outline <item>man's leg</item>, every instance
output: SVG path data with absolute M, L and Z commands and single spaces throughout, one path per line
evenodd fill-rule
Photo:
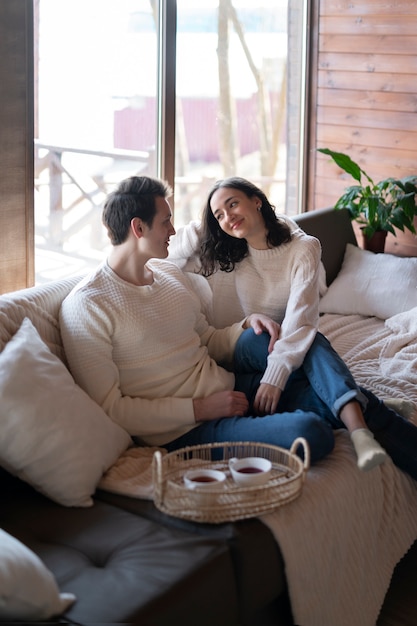
M 289 449 L 297 437 L 304 437 L 309 445 L 312 464 L 328 455 L 334 447 L 334 434 L 330 424 L 312 412 L 298 410 L 287 414 L 287 412 L 259 417 L 246 417 L 237 416 L 202 422 L 191 431 L 179 438 L 164 445 L 166 449 L 170 451 L 187 446 L 219 442 L 246 442 L 265 443 Z
M 366 410 L 364 414 L 367 425 L 374 435 L 376 440 L 384 447 L 396 465 L 405 472 L 409 473 L 412 478 L 417 479 L 417 427 L 411 422 L 387 406 L 374 394 L 368 390 L 361 388 L 368 401 Z

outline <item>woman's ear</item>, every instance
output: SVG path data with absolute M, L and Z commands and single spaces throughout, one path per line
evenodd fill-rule
M 262 205 L 262 201 L 256 194 L 255 196 L 254 194 L 253 199 L 255 202 L 256 209 L 259 211 L 261 211 Z

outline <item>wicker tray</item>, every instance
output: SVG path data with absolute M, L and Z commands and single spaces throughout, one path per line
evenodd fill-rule
M 307 470 L 310 465 L 310 454 L 307 441 L 303 438 L 297 438 L 293 443 L 290 450 L 271 445 L 247 442 L 212 444 L 188 447 L 163 455 L 157 450 L 153 456 L 154 503 L 158 509 L 172 516 L 199 522 L 220 523 L 258 516 L 294 500 L 300 495 Z M 259 456 L 269 459 L 272 463 L 271 477 L 266 484 L 254 486 L 238 486 L 231 477 L 228 466 L 229 459 L 235 457 L 240 458 L 249 456 Z M 226 473 L 227 477 L 225 481 L 209 491 L 197 488 L 190 490 L 185 487 L 182 477 L 187 469 L 198 468 L 220 469 Z M 304 462 L 295 453 L 300 444 L 304 450 Z

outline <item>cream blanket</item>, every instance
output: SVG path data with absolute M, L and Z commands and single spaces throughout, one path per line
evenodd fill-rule
M 334 347 L 344 359 L 358 383 L 371 390 L 383 399 L 392 398 L 406 399 L 417 404 L 417 307 L 394 316 L 385 321 L 372 317 L 368 318 L 357 315 L 346 316 L 327 314 L 321 318 L 320 329 L 329 339 Z
M 295 623 L 299 626 L 375 626 L 395 566 L 417 537 L 417 484 L 394 466 L 391 461 L 368 473 L 360 472 L 357 468 L 349 437 L 345 431 L 337 431 L 335 452 L 308 472 L 301 498 L 263 517 L 262 521 L 270 528 L 278 542 L 285 561 L 286 575 Z
M 335 450 L 329 457 L 310 469 L 300 498 L 261 518 L 273 533 L 283 554 L 294 620 L 297 626 L 375 626 L 395 566 L 417 538 L 417 483 L 395 467 L 391 461 L 368 473 L 358 471 L 349 437 L 345 431 L 337 431 Z M 379 319 L 356 316 L 325 315 L 321 321 L 321 330 L 347 362 L 358 382 L 384 398 L 405 399 L 417 404 L 417 309 L 394 317 L 385 323 Z M 103 477 L 99 488 L 135 497 L 152 498 L 151 461 L 154 449 L 134 449 L 127 451 Z

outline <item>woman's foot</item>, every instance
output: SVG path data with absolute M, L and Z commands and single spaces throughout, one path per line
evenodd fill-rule
M 376 467 L 384 462 L 388 456 L 385 451 L 375 439 L 371 431 L 366 428 L 359 428 L 350 433 L 351 439 L 357 455 L 357 466 L 363 471 L 368 471 Z

